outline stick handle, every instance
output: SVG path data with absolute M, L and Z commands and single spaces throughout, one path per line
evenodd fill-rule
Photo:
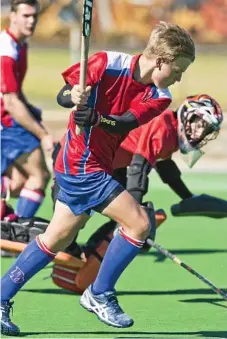
M 80 259 L 76 258 L 69 254 L 62 252 L 58 252 L 54 260 L 55 263 L 58 264 L 74 267 L 83 267 L 84 264 Z M 27 246 L 27 244 L 23 243 L 17 242 L 1 239 L 0 242 L 0 248 L 11 252 L 21 253 Z
M 82 35 L 81 46 L 81 53 L 80 68 L 80 72 L 79 85 L 81 89 L 85 89 L 86 85 L 87 66 L 88 61 L 89 45 L 89 37 L 90 36 L 86 37 Z M 82 126 L 76 125 L 76 133 L 77 135 L 81 135 L 82 134 L 84 129 Z
M 212 283 L 207 279 L 201 275 L 189 266 L 187 265 L 173 254 L 158 244 L 155 243 L 155 242 L 148 238 L 146 241 L 148 244 L 149 245 L 153 247 L 158 251 L 170 259 L 174 262 L 182 267 L 202 281 L 206 284 L 216 293 L 220 295 L 226 300 L 227 300 L 227 294 L 222 290 L 218 288 Z

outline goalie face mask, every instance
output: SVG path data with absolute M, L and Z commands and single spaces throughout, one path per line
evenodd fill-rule
M 206 95 L 196 95 L 198 96 L 189 97 L 185 100 L 178 110 L 177 112 L 178 126 L 178 137 L 179 147 L 185 161 L 190 168 L 204 155 L 204 152 L 200 149 L 207 144 L 207 142 L 216 138 L 219 132 L 223 116 L 221 109 L 219 105 L 215 100 L 210 97 Z

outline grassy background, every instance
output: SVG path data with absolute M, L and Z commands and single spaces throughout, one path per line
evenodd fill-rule
M 60 73 L 65 70 L 70 64 L 70 57 L 68 49 L 43 49 L 31 48 L 29 56 L 29 62 L 30 66 L 25 83 L 25 92 L 29 99 L 29 100 L 38 102 L 42 104 L 43 109 L 53 108 L 57 108 L 56 99 L 55 101 L 56 95 L 64 83 Z M 195 61 L 184 75 L 181 83 L 175 85 L 170 88 L 173 95 L 173 105 L 175 106 L 181 103 L 185 96 L 203 92 L 214 96 L 220 103 L 223 109 L 227 110 L 226 80 L 227 60 L 226 55 L 220 55 L 210 51 L 209 53 L 205 54 L 198 53 Z
M 25 285 L 21 292 L 14 298 L 15 302 L 13 320 L 20 325 L 23 337 L 30 338 L 139 338 L 203 338 L 208 337 L 227 338 L 227 302 L 213 292 L 209 287 L 180 267 L 153 250 L 146 255 L 139 255 L 122 276 L 117 285 L 119 300 L 124 310 L 134 318 L 136 324 L 131 328 L 122 330 L 109 327 L 98 321 L 94 315 L 87 312 L 79 306 L 79 296 L 70 293 L 59 288 L 53 284 L 50 278 L 43 280 L 51 274 L 51 265 L 44 269 Z M 158 230 L 156 241 L 174 253 L 220 288 L 227 289 L 227 248 L 226 244 L 227 234 L 226 219 L 220 220 L 214 220 L 207 218 L 173 218 L 169 212 L 169 206 L 178 201 L 176 195 L 164 186 L 156 175 L 151 178 L 152 188 L 146 198 L 154 201 L 156 208 L 164 207 L 168 214 L 168 219 Z M 184 179 L 194 193 L 200 193 L 204 191 L 209 194 L 213 194 L 226 199 L 226 175 L 202 174 L 186 174 Z M 84 242 L 95 229 L 104 222 L 105 218 L 95 215 L 80 235 L 79 242 Z M 48 218 L 53 214 L 49 193 L 38 215 Z M 2 259 L 2 272 L 6 271 L 14 259 Z

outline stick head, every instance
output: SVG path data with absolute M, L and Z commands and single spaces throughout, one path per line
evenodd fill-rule
M 84 37 L 89 37 L 91 33 L 92 15 L 93 4 L 93 0 L 84 0 L 83 5 L 83 14 L 82 29 L 82 33 Z

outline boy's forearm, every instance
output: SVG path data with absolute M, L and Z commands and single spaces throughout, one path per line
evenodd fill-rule
M 136 118 L 132 113 L 128 111 L 121 116 L 109 115 L 110 116 L 100 115 L 100 121 L 98 126 L 110 133 L 123 135 L 128 133 L 132 130 L 138 127 L 138 122 Z
M 47 133 L 43 128 L 33 117 L 29 112 L 25 104 L 18 98 L 16 94 L 12 95 L 8 94 L 10 95 L 4 95 L 4 98 L 5 108 L 10 114 L 20 125 L 40 139 L 42 139 L 43 136 L 47 134 Z

